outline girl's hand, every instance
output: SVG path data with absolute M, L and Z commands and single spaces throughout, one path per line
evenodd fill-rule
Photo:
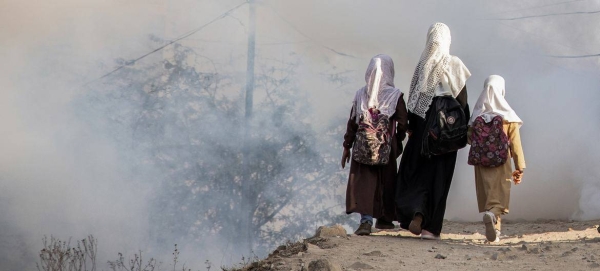
M 522 180 L 522 178 L 524 173 L 522 169 L 516 169 L 512 174 L 513 180 L 515 184 L 516 185 L 520 184 Z
M 346 148 L 344 148 L 341 160 L 341 164 L 342 168 L 345 168 L 346 163 L 349 163 L 350 161 L 350 149 Z

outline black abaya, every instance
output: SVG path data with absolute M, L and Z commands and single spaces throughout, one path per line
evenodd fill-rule
M 426 120 L 415 114 L 409 112 L 409 131 L 412 131 L 404 150 L 401 160 L 398 175 L 396 196 L 397 216 L 402 228 L 407 229 L 411 221 L 416 213 L 421 213 L 423 217 L 422 229 L 426 230 L 436 235 L 441 233 L 446 206 L 446 202 L 452 179 L 456 162 L 457 152 L 452 152 L 441 155 L 426 157 L 421 155 L 422 140 L 426 124 Z M 467 100 L 466 85 L 456 99 L 464 107 L 466 119 L 470 116 Z M 426 113 L 426 118 L 430 118 L 430 112 Z

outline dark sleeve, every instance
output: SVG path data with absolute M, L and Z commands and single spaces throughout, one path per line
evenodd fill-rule
M 348 148 L 348 149 L 352 148 L 353 143 L 356 137 L 356 133 L 358 129 L 358 125 L 356 122 L 355 118 L 351 118 L 353 109 L 351 109 L 350 116 L 347 123 L 347 127 L 346 132 L 344 136 L 344 140 L 343 144 L 344 148 Z
M 468 98 L 467 89 L 466 85 L 465 85 L 456 98 L 463 108 L 466 118 L 470 118 L 470 110 L 468 104 Z
M 397 127 L 396 134 L 398 142 L 402 142 L 406 136 L 406 132 L 408 128 L 408 115 L 406 107 L 406 105 L 403 98 L 403 94 L 401 94 L 398 100 L 395 113 L 397 123 Z
M 417 118 L 421 118 L 419 116 L 413 113 L 409 113 L 408 116 L 408 131 L 414 131 L 416 129 L 416 125 L 418 121 Z

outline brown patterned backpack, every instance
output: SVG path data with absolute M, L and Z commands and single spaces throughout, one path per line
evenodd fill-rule
M 367 118 L 361 117 L 352 151 L 352 159 L 360 163 L 370 165 L 385 165 L 389 162 L 391 150 L 392 134 L 389 130 L 389 125 L 390 121 L 388 116 L 379 113 L 379 111 L 375 109 L 369 109 L 369 115 Z
M 484 119 L 479 115 L 474 121 L 472 125 L 471 142 L 471 146 L 469 151 L 468 162 L 469 165 L 488 167 L 497 167 L 505 164 L 509 157 L 509 141 L 507 136 L 503 129 L 503 118 L 500 116 L 495 116 L 490 122 L 486 123 Z

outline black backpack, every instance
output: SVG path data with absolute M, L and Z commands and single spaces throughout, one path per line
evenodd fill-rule
M 468 120 L 464 113 L 463 108 L 457 100 L 451 96 L 438 96 L 433 99 L 428 116 L 426 124 L 426 128 L 423 135 L 423 141 L 421 153 L 424 156 L 439 155 L 458 150 L 465 147 L 467 143 Z

